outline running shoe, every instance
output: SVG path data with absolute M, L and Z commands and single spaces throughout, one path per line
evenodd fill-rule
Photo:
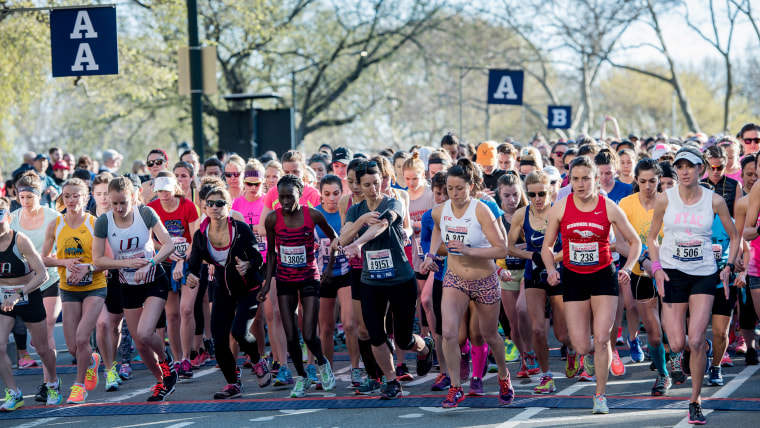
M 728 353 L 726 352 L 724 352 L 722 359 L 720 364 L 721 364 L 722 367 L 733 367 L 734 365 Z
M 689 406 L 688 421 L 689 424 L 697 424 L 702 425 L 706 424 L 706 420 L 702 412 L 701 404 L 696 402 L 690 402 Z
M 38 365 L 37 363 L 30 355 L 27 351 L 21 351 L 19 355 L 18 362 L 18 367 L 21 368 L 26 368 L 35 367 Z
M 622 362 L 618 352 L 615 348 L 612 353 L 612 359 L 610 369 L 610 373 L 615 376 L 621 376 L 625 375 L 626 370 L 625 366 Z
M 431 391 L 442 391 L 450 388 L 451 384 L 451 379 L 447 374 L 439 373 L 434 382 L 431 386 Z
M 178 375 L 170 358 L 168 354 L 166 359 L 158 364 L 162 372 L 163 379 L 162 380 L 166 388 L 173 391 L 173 390 L 178 378 Z
M 489 350 L 489 353 L 487 357 L 487 363 L 484 368 L 482 375 L 484 377 L 486 373 L 494 373 L 498 372 L 498 367 L 496 363 L 495 359 L 492 353 L 491 354 Z
M 61 382 L 60 377 L 57 377 L 56 387 L 50 386 L 52 384 L 46 384 L 47 391 L 46 396 L 47 397 L 46 402 L 47 405 L 60 405 L 62 401 L 62 396 L 60 392 L 60 388 Z
M 111 368 L 114 373 L 116 373 L 116 379 L 119 385 L 121 385 L 123 384 L 123 380 L 121 378 L 118 374 L 117 365 L 118 364 L 114 361 Z
M 739 335 L 737 337 L 735 350 L 736 354 L 746 354 L 748 350 L 748 349 L 747 345 L 743 336 Z
M 609 409 L 607 405 L 607 401 L 605 395 L 601 394 L 595 394 L 593 401 L 593 407 L 592 414 L 609 414 Z
M 644 362 L 645 356 L 639 339 L 637 335 L 633 340 L 629 340 L 630 356 L 634 363 Z
M 675 356 L 668 356 L 668 371 L 672 380 L 674 385 L 680 385 L 685 383 L 688 377 L 683 373 L 682 368 L 681 359 L 681 355 L 680 353 Z
M 86 372 L 85 380 L 84 385 L 87 391 L 92 391 L 96 389 L 99 383 L 99 379 L 97 374 L 100 362 L 100 356 L 96 353 L 92 353 L 92 359 L 93 363 L 89 366 Z
M 517 374 L 516 376 L 519 378 L 530 378 L 530 376 L 527 371 L 527 366 L 526 361 L 523 357 L 520 369 Z
M 38 402 L 46 402 L 47 400 L 47 392 L 48 388 L 46 384 L 42 383 L 38 389 L 38 391 L 35 395 L 35 401 Z
M 267 358 L 261 358 L 259 362 L 255 364 L 253 368 L 253 372 L 258 378 L 258 384 L 260 388 L 264 388 L 271 384 L 272 380 L 272 377 L 269 371 L 268 362 Z
M 236 380 L 236 384 L 239 389 L 242 389 L 243 384 L 242 379 L 242 371 L 239 366 L 236 365 L 235 372 Z
M 105 386 L 107 392 L 111 392 L 119 390 L 119 376 L 114 366 L 109 370 L 105 374 L 106 383 Z
M 360 387 L 363 382 L 361 370 L 357 368 L 353 368 L 351 372 L 351 387 L 356 388 Z
M 331 390 L 335 387 L 336 381 L 334 374 L 332 371 L 329 361 L 325 361 L 325 364 L 319 366 L 319 372 L 322 388 L 323 390 L 327 391 Z
M 460 385 L 460 387 L 453 387 L 449 388 L 448 394 L 442 404 L 442 408 L 452 408 L 457 407 L 459 403 L 465 399 L 465 395 L 464 394 L 463 389 Z
M 460 381 L 464 381 L 470 378 L 471 369 L 470 365 L 471 361 L 471 351 L 466 353 L 461 353 L 460 366 Z
M 547 375 L 542 377 L 541 377 L 539 385 L 534 388 L 534 394 L 548 394 L 556 391 L 555 383 L 552 375 Z
M 623 331 L 623 329 L 622 327 L 618 327 L 618 331 L 616 341 L 616 345 L 624 345 L 625 343 L 625 341 L 622 335 Z
M 199 361 L 201 362 L 200 364 L 201 366 L 206 364 L 207 362 L 211 361 L 211 358 L 208 351 L 204 349 L 200 353 L 200 357 Z
M 561 355 L 561 361 L 566 361 L 568 357 L 568 349 L 566 345 L 562 345 L 560 349 Z
M 294 384 L 294 380 L 290 371 L 286 366 L 281 366 L 277 375 L 274 382 L 274 386 L 283 386 L 290 385 Z
M 745 363 L 748 365 L 758 365 L 758 356 L 757 351 L 753 348 L 748 348 L 745 355 Z
M 499 386 L 500 390 L 499 395 L 499 400 L 501 405 L 507 405 L 511 404 L 514 398 L 514 390 L 512 386 L 510 376 L 508 371 L 507 373 L 507 377 L 503 379 L 499 379 Z
M 204 339 L 203 342 L 203 347 L 209 355 L 209 359 L 215 359 L 215 348 L 214 344 L 213 339 Z
M 205 365 L 205 360 L 203 359 L 203 355 L 201 352 L 195 351 L 191 351 L 190 361 L 192 370 L 193 369 L 200 369 L 200 368 L 204 363 Z
M 193 378 L 192 366 L 190 361 L 186 359 L 185 359 L 180 362 L 179 377 L 182 379 L 186 379 L 188 380 Z
M 467 394 L 469 396 L 481 396 L 484 394 L 483 381 L 482 379 L 477 377 L 473 377 L 470 382 L 469 390 Z
M 658 375 L 652 388 L 651 395 L 654 396 L 663 396 L 667 395 L 667 391 L 671 388 L 672 384 L 671 380 L 669 376 Z
M 579 372 L 580 368 L 580 364 L 578 356 L 574 351 L 572 354 L 568 353 L 567 356 L 566 367 L 565 371 L 567 379 L 573 379 Z
M 397 378 L 396 380 L 386 382 L 385 387 L 381 393 L 379 398 L 382 400 L 391 400 L 395 399 L 400 396 L 402 396 L 402 388 L 400 383 Z
M 505 358 L 506 362 L 515 362 L 520 358 L 520 354 L 514 342 L 509 339 L 505 339 Z
M 293 398 L 301 398 L 305 396 L 305 391 L 310 387 L 311 383 L 309 379 L 298 375 L 295 379 L 295 384 L 291 392 L 290 397 Z
M 227 384 L 221 391 L 214 394 L 214 399 L 227 399 L 240 398 L 241 394 L 240 388 L 235 384 Z
M 723 386 L 724 382 L 723 383 L 722 369 L 720 366 L 716 367 L 709 367 L 709 374 L 707 382 L 708 386 Z
M 303 342 L 301 343 L 302 359 L 303 363 L 307 363 L 308 359 L 308 349 L 306 344 Z
M 174 387 L 169 388 L 164 383 L 158 383 L 151 388 L 152 394 L 147 400 L 149 402 L 160 402 L 165 401 L 167 396 L 174 392 Z
M 415 378 L 411 375 L 406 364 L 404 363 L 400 363 L 402 364 L 397 365 L 395 371 L 396 371 L 396 375 L 399 381 L 411 381 Z
M 279 373 L 281 365 L 279 361 L 273 361 L 272 365 L 271 366 L 271 373 L 276 376 Z
M 359 388 L 355 390 L 355 394 L 360 395 L 370 395 L 379 392 L 382 384 L 376 380 L 368 376 L 365 381 L 361 384 Z
M 595 374 L 595 368 L 593 362 L 593 354 L 589 354 L 581 357 L 581 364 L 583 369 L 579 376 L 579 381 L 596 381 Z
M 418 355 L 417 362 L 417 372 L 418 376 L 424 376 L 428 374 L 432 368 L 433 363 L 434 340 L 428 336 L 423 339 L 428 349 L 428 353 L 425 357 L 421 358 Z
M 253 365 L 251 361 L 250 356 L 246 354 L 244 358 L 243 368 L 253 369 Z
M 16 394 L 12 393 L 10 389 L 6 388 L 5 391 L 5 399 L 4 403 L 0 407 L 0 412 L 7 412 L 15 410 L 23 406 L 24 404 L 23 395 L 19 389 Z
M 132 378 L 132 369 L 129 363 L 122 363 L 120 367 L 118 373 L 119 377 L 123 380 L 128 380 Z
M 681 354 L 681 370 L 686 377 L 687 377 L 691 376 L 690 359 L 690 350 L 686 349 L 684 349 Z
M 306 368 L 306 373 L 308 378 L 311 382 L 311 384 L 315 384 L 319 383 L 319 379 L 317 375 L 317 368 L 313 364 L 309 364 Z
M 528 352 L 526 357 L 527 371 L 528 375 L 534 375 L 540 373 L 540 367 L 535 356 L 534 351 Z
M 83 385 L 79 384 L 75 384 L 70 388 L 71 390 L 70 396 L 67 400 L 67 404 L 84 404 L 88 394 L 87 393 L 86 389 Z

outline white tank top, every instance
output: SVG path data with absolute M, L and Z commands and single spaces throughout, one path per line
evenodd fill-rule
M 663 218 L 663 240 L 659 255 L 662 267 L 668 269 L 677 269 L 688 274 L 698 276 L 705 276 L 713 274 L 718 270 L 712 251 L 712 226 L 714 215 L 712 204 L 713 191 L 702 187 L 702 197 L 695 205 L 687 205 L 683 203 L 678 192 L 678 185 L 665 191 L 668 201 L 668 205 Z
M 488 248 L 492 246 L 483 233 L 481 225 L 478 220 L 476 214 L 476 209 L 479 201 L 473 198 L 463 216 L 459 218 L 454 216 L 451 206 L 451 200 L 445 201 L 439 225 L 444 243 L 454 239 L 462 241 L 466 246 L 476 248 Z M 451 252 L 452 255 L 461 255 L 461 253 L 456 252 Z
M 113 211 L 110 211 L 105 214 L 108 220 L 108 233 L 107 238 L 115 260 L 122 260 L 143 258 L 148 259 L 155 257 L 154 246 L 151 236 L 151 232 L 145 223 L 139 211 L 139 207 L 135 206 L 133 209 L 133 222 L 131 226 L 123 229 L 116 226 L 113 217 Z M 119 280 L 122 284 L 137 285 L 134 279 L 135 273 L 137 269 L 127 268 L 119 268 Z M 154 266 L 149 270 L 145 283 L 155 282 L 156 267 Z

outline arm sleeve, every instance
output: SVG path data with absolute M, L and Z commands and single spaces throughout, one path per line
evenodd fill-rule
M 141 217 L 145 224 L 149 228 L 153 228 L 157 224 L 158 224 L 160 220 L 157 213 L 151 208 L 147 206 L 143 205 L 144 206 L 140 206 L 139 210 Z
M 423 214 L 421 221 L 421 227 L 420 244 L 422 248 L 425 253 L 430 252 L 430 248 L 432 235 L 432 232 L 434 228 L 434 222 L 432 216 L 432 209 Z
M 104 239 L 107 238 L 108 232 L 108 219 L 106 215 L 102 215 L 96 219 L 93 230 L 93 233 L 95 237 Z

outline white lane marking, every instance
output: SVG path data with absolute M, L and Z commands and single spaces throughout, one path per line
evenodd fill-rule
M 250 420 L 250 421 L 255 422 L 261 422 L 270 421 L 274 419 L 274 416 L 264 416 L 266 417 L 262 417 L 251 419 Z
M 406 419 L 409 418 L 420 418 L 424 416 L 423 414 L 417 413 L 412 413 L 410 414 L 400 415 L 397 417 Z
M 32 428 L 40 425 L 47 424 L 59 418 L 44 418 L 35 420 L 19 425 L 15 426 L 14 428 Z
M 284 410 L 279 410 L 281 413 L 291 415 L 295 415 L 312 413 L 324 410 L 326 409 L 288 409 L 286 410 L 282 409 Z
M 185 425 L 180 425 L 181 423 L 185 423 L 189 425 L 193 424 L 195 422 L 190 422 L 188 423 L 179 421 L 187 421 L 200 418 L 196 417 L 191 417 L 189 418 L 185 418 L 169 420 L 165 420 L 154 422 L 144 422 L 139 424 L 123 426 L 117 428 L 129 428 L 145 426 L 150 425 L 156 425 L 168 423 L 178 422 L 180 423 L 170 426 L 164 428 L 178 428 L 182 426 L 187 426 Z
M 675 428 L 687 428 L 692 426 L 692 424 L 689 424 L 688 420 L 688 416 L 683 419 L 677 424 L 672 427 Z M 712 414 L 713 410 L 704 410 L 703 408 L 703 414 L 706 418 L 711 412 Z M 685 411 L 681 409 L 681 413 Z M 688 413 L 688 410 L 685 410 Z
M 743 385 L 760 368 L 760 366 L 754 365 L 752 366 L 748 366 L 744 369 L 731 381 L 710 397 L 703 397 L 703 399 L 716 398 L 727 398 Z M 688 422 L 688 415 L 673 427 L 679 427 L 683 428 L 691 426 Z M 714 411 L 708 410 L 703 409 L 703 415 L 706 417 Z
M 558 424 L 587 424 L 596 417 L 603 418 L 605 422 L 610 422 L 611 419 L 627 419 L 635 417 L 645 417 L 649 416 L 658 418 L 661 417 L 669 417 L 681 415 L 684 410 L 666 410 L 652 410 L 632 412 L 622 413 L 613 413 L 605 415 L 595 416 L 590 414 L 586 416 L 558 417 L 526 420 L 509 425 L 511 421 L 501 425 L 496 428 L 511 427 L 516 427 L 522 424 L 546 424 L 546 426 L 555 426 Z
M 497 426 L 497 428 L 511 428 L 516 427 L 521 424 L 529 420 L 533 416 L 548 408 L 542 407 L 535 407 L 526 409 L 518 414 L 507 421 Z M 533 421 L 530 422 L 533 423 Z
M 419 409 L 430 412 L 435 413 L 442 413 L 456 411 L 460 410 L 469 409 L 468 407 L 459 406 L 459 407 L 452 408 L 432 407 L 419 407 Z
M 166 428 L 182 428 L 191 425 L 195 424 L 195 422 L 181 422 L 183 423 L 179 423 L 175 424 L 165 427 Z

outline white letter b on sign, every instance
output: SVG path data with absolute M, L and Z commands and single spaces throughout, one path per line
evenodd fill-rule
M 72 39 L 81 39 L 82 37 L 81 31 L 84 31 L 84 38 L 97 38 L 98 36 L 94 29 L 88 13 L 87 11 L 83 10 L 79 11 L 75 20 L 75 25 L 73 30 L 69 37 Z
M 564 129 L 568 128 L 567 125 L 567 114 L 566 110 L 562 109 L 552 109 L 552 115 L 551 122 L 552 126 L 557 128 Z
M 493 99 L 517 99 L 517 95 L 514 89 L 511 77 L 509 76 L 503 76 L 500 80 L 498 87 L 496 91 L 493 95 Z

